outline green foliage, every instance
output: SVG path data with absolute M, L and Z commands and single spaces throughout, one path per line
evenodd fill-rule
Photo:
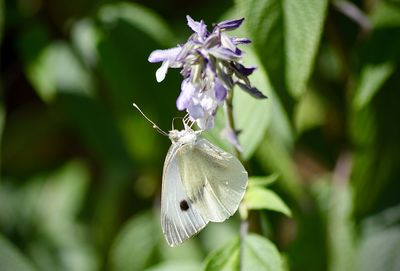
M 207 271 L 221 270 L 226 271 L 251 270 L 258 271 L 275 271 L 284 270 L 281 257 L 275 246 L 267 239 L 255 234 L 251 234 L 246 236 L 245 236 L 243 240 L 235 239 L 223 247 L 212 253 L 206 261 L 204 270 Z M 242 258 L 242 262 L 239 260 Z
M 244 203 L 247 208 L 251 210 L 255 210 L 266 209 L 275 211 L 280 212 L 288 216 L 291 216 L 291 212 L 290 210 L 278 195 L 274 192 L 272 190 L 255 186 L 257 187 L 249 187 L 245 195 Z
M 400 128 L 398 124 L 400 92 L 400 6 L 398 0 L 362 1 L 290 0 L 244 0 L 196 3 L 179 1 L 130 3 L 121 1 L 0 1 L 0 30 L 2 67 L 0 73 L 0 270 L 88 271 L 101 270 L 287 270 L 398 270 L 400 242 L 399 196 L 400 186 Z M 175 101 L 180 92 L 181 76 L 172 68 L 162 85 L 155 81 L 156 65 L 148 64 L 148 56 L 154 49 L 165 49 L 184 42 L 191 33 L 184 20 L 188 9 L 196 20 L 203 19 L 208 25 L 221 20 L 245 17 L 242 27 L 230 33 L 234 36 L 251 38 L 252 43 L 244 47 L 243 65 L 258 67 L 249 80 L 269 98 L 259 101 L 235 87 L 233 98 L 234 117 L 243 151 L 241 155 L 250 178 L 240 211 L 249 224 L 248 233 L 238 214 L 223 223 L 211 223 L 199 234 L 178 247 L 170 248 L 164 240 L 159 221 L 159 200 L 162 166 L 170 141 L 153 130 L 149 124 L 132 106 L 133 101 L 163 129 L 168 131 L 173 117 L 182 117 L 185 113 L 176 111 Z M 223 109 L 218 111 L 216 128 L 204 134 L 211 142 L 228 150 L 233 149 L 221 134 L 226 124 Z M 174 127 L 182 128 L 177 119 Z
M 326 11 L 328 1 L 312 0 L 314 1 L 298 1 L 294 0 L 276 1 L 267 0 L 259 1 L 237 0 L 240 10 L 244 10 L 243 14 L 248 20 L 247 26 L 262 60 L 264 61 L 265 66 L 276 89 L 281 90 L 286 87 L 292 95 L 297 97 L 304 92 L 308 80 L 311 74 L 317 50 L 322 32 Z
M 6 271 L 18 270 L 23 271 L 32 271 L 36 270 L 26 257 L 20 252 L 19 252 L 17 248 L 5 238 L 4 237 L 0 235 L 0 269 Z

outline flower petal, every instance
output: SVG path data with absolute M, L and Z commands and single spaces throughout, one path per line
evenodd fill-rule
M 207 36 L 207 27 L 203 20 L 202 20 L 199 22 L 195 21 L 188 15 L 186 16 L 188 25 L 192 30 L 198 34 L 201 40 L 204 40 Z
M 215 96 L 218 102 L 220 102 L 224 101 L 227 95 L 227 89 L 226 89 L 218 78 L 216 78 L 214 82 L 214 86 Z
M 232 63 L 233 68 L 242 75 L 244 76 L 248 76 L 252 74 L 256 68 L 257 67 L 250 67 L 248 68 L 239 63 Z
M 207 51 L 215 57 L 228 61 L 233 61 L 238 60 L 241 56 L 230 50 L 222 47 L 214 47 L 210 49 Z
M 222 46 L 234 52 L 236 51 L 236 47 L 234 43 L 232 42 L 231 38 L 226 35 L 222 33 L 221 36 L 221 42 Z
M 242 19 L 232 20 L 228 20 L 218 23 L 217 26 L 222 29 L 227 30 L 233 30 L 239 27 L 241 27 L 240 26 L 244 20 L 244 18 L 240 18 Z
M 192 119 L 195 120 L 196 120 L 203 117 L 205 114 L 204 110 L 203 109 L 200 104 L 192 102 L 189 106 L 188 105 L 187 111 Z
M 243 44 L 247 44 L 251 43 L 251 40 L 246 38 L 232 38 L 233 43 L 236 45 Z
M 233 130 L 233 129 L 228 126 L 221 131 L 221 136 L 227 139 L 231 144 L 235 146 L 235 148 L 241 152 L 243 151 L 242 147 L 240 144 L 238 137 L 238 133 Z
M 240 82 L 236 82 L 237 85 L 243 90 L 248 93 L 252 96 L 258 99 L 263 99 L 268 97 L 266 96 L 256 88 L 255 87 L 251 87 L 247 85 Z
M 181 91 L 181 92 L 178 98 L 177 99 L 176 103 L 178 110 L 183 110 L 187 108 L 189 106 L 196 89 L 195 88 L 189 81 L 190 80 L 184 80 L 183 82 L 182 80 Z
M 197 124 L 198 125 L 200 129 L 205 130 L 209 130 L 213 128 L 214 127 L 215 119 L 215 115 L 205 115 L 205 116 L 196 120 Z
M 156 50 L 152 52 L 149 56 L 148 61 L 152 63 L 161 62 L 168 60 L 170 61 L 174 61 L 180 52 L 182 48 L 180 47 L 174 47 L 174 48 L 162 50 Z
M 157 69 L 156 74 L 156 78 L 157 82 L 162 82 L 164 80 L 168 70 L 169 66 L 169 61 L 164 61 L 160 67 L 161 68 Z

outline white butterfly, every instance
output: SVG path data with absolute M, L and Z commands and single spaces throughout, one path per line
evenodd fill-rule
M 210 222 L 220 222 L 224 221 L 235 213 L 244 195 L 248 179 L 248 174 L 239 160 L 234 156 L 217 147 L 200 136 L 201 131 L 194 131 L 184 122 L 185 130 L 173 130 L 166 134 L 145 116 L 153 125 L 153 127 L 165 134 L 171 139 L 172 143 L 165 160 L 163 171 L 161 203 L 161 224 L 164 236 L 170 246 L 175 246 L 180 244 L 203 229 Z M 136 105 L 134 106 L 144 115 Z

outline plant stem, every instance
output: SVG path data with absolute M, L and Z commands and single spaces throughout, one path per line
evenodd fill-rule
M 226 122 L 227 120 L 228 129 L 229 129 L 237 135 L 233 113 L 233 90 L 232 90 L 228 92 L 226 100 L 224 110 L 225 108 Z M 240 246 L 239 259 L 240 261 L 239 266 L 239 270 L 243 270 L 243 247 L 245 236 L 246 236 L 248 232 L 249 226 L 248 216 L 245 218 L 241 217 L 240 234 Z M 239 161 L 243 163 L 243 159 L 240 150 L 233 144 L 232 144 L 234 151 L 235 156 L 239 159 Z
M 225 109 L 226 120 L 227 122 L 228 128 L 232 130 L 235 134 L 237 137 L 237 131 L 235 125 L 233 113 L 233 102 L 232 104 L 233 98 L 233 91 L 229 91 L 227 95 L 226 101 L 224 109 Z M 243 161 L 240 150 L 236 146 L 232 144 L 234 151 L 235 156 L 242 162 L 244 162 Z

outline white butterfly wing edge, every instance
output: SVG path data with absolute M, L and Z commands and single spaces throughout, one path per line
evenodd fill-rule
M 179 166 L 176 158 L 176 154 L 180 146 L 179 144 L 173 144 L 169 150 L 164 164 L 161 200 L 161 222 L 163 233 L 169 245 L 174 246 L 179 245 L 205 227 L 208 222 L 193 208 L 184 188 L 179 172 Z M 188 209 L 185 211 L 181 210 L 181 202 L 186 201 Z
M 171 246 L 179 245 L 205 227 L 209 221 L 217 222 L 221 222 L 225 220 L 235 213 L 243 197 L 247 184 L 247 173 L 242 165 L 237 158 L 213 145 L 205 139 L 199 139 L 194 145 L 190 146 L 177 143 L 172 145 L 168 153 L 164 164 L 162 190 L 161 203 L 161 221 L 163 232 L 168 244 Z M 184 148 L 190 148 L 195 151 L 188 150 L 183 151 Z M 219 166 L 213 167 L 214 163 Z

